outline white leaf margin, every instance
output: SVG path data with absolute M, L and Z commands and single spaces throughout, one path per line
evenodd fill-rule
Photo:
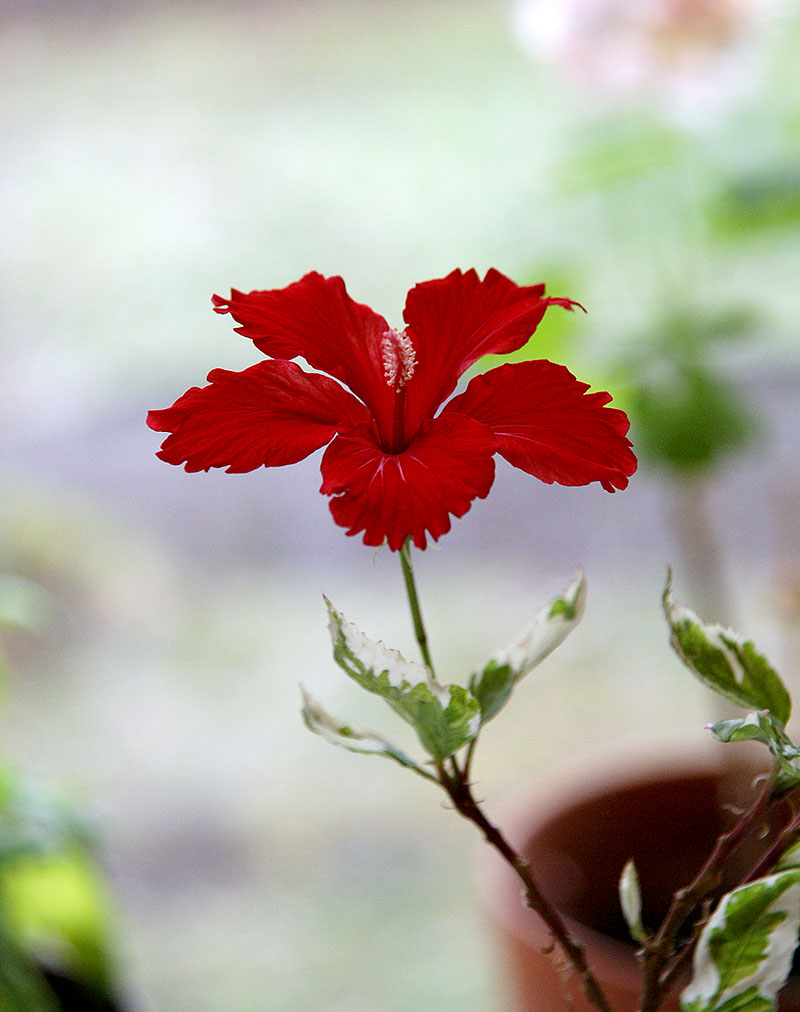
M 497 652 L 491 659 L 497 666 L 507 666 L 513 674 L 516 683 L 536 667 L 562 643 L 581 620 L 585 609 L 587 586 L 583 570 L 579 569 L 574 579 L 563 594 L 551 601 L 549 605 L 539 611 L 511 645 Z
M 386 671 L 390 685 L 399 688 L 403 688 L 424 682 L 433 690 L 432 677 L 428 667 L 419 663 L 406 660 L 398 650 L 388 647 L 381 641 L 373 641 L 331 604 L 327 597 L 324 597 L 329 616 L 329 630 L 334 650 L 337 646 L 339 635 L 343 637 L 347 649 L 366 669 L 378 674 Z M 437 687 L 441 692 L 444 688 L 437 683 Z
M 301 714 L 304 722 L 309 730 L 336 746 L 356 753 L 382 755 L 427 776 L 417 763 L 396 746 L 373 731 L 355 729 L 348 723 L 338 720 L 325 710 L 322 705 L 300 684 L 303 703 Z
M 800 868 L 791 867 L 739 887 L 724 896 L 703 929 L 693 957 L 693 979 L 681 995 L 681 1008 L 687 1012 L 712 1012 L 754 987 L 759 998 L 774 1004 L 778 992 L 790 972 L 800 928 Z M 746 890 L 770 889 L 781 884 L 785 884 L 768 908 L 768 913 L 785 913 L 784 917 L 770 932 L 768 942 L 754 972 L 720 991 L 722 984 L 718 968 L 713 959 L 711 949 L 711 937 L 725 930 L 729 903 Z
M 626 863 L 621 874 L 619 882 L 619 895 L 621 909 L 632 938 L 639 943 L 646 941 L 646 935 L 642 920 L 642 900 L 638 872 L 634 861 L 631 857 Z

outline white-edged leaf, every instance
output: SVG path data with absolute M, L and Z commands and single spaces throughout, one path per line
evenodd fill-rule
M 744 640 L 738 633 L 721 625 L 703 623 L 696 614 L 676 601 L 671 592 L 671 573 L 669 573 L 663 596 L 664 611 L 671 630 L 671 644 L 686 665 L 711 689 L 742 707 L 768 711 L 782 728 L 787 724 L 791 710 L 790 697 L 782 681 L 763 655 L 758 653 L 752 642 Z
M 470 690 L 480 704 L 482 724 L 486 723 L 499 713 L 507 701 L 515 684 L 531 671 L 559 646 L 580 621 L 585 607 L 586 583 L 581 570 L 563 594 L 557 597 L 545 608 L 538 612 L 512 644 L 496 653 L 480 673 L 471 675 Z
M 368 691 L 381 696 L 398 715 L 413 727 L 423 746 L 434 760 L 443 760 L 474 739 L 480 726 L 480 710 L 478 702 L 466 688 L 456 685 L 443 686 L 435 680 L 427 667 L 407 660 L 397 651 L 370 640 L 326 600 L 335 661 L 351 678 Z
M 642 900 L 638 873 L 633 859 L 629 859 L 622 871 L 619 882 L 619 895 L 621 908 L 631 936 L 636 942 L 644 942 L 647 936 L 642 921 Z
M 301 684 L 303 703 L 301 714 L 305 725 L 314 733 L 337 746 L 356 753 L 381 755 L 392 759 L 404 766 L 423 772 L 419 766 L 401 750 L 390 742 L 374 732 L 356 729 L 347 723 L 335 720 Z
M 778 724 L 768 711 L 750 712 L 745 718 L 720 721 L 710 726 L 712 733 L 721 742 L 732 742 L 748 740 L 755 740 L 767 745 L 777 764 L 776 790 L 781 794 L 800 783 L 800 750 L 789 738 L 782 726 Z
M 750 712 L 746 717 L 722 720 L 707 727 L 719 741 L 724 743 L 751 740 L 756 740 L 769 745 L 770 737 L 762 725 L 761 714 L 757 712 Z
M 775 866 L 775 872 L 793 869 L 800 869 L 800 840 L 797 840 L 782 854 Z
M 800 928 L 800 868 L 789 868 L 741 886 L 724 896 L 702 931 L 694 953 L 692 981 L 681 995 L 681 1009 L 688 1012 L 773 1012 L 778 991 L 789 974 Z
M 388 647 L 381 641 L 372 641 L 352 623 L 346 620 L 342 613 L 336 610 L 328 599 L 324 598 L 329 618 L 329 629 L 334 649 L 335 660 L 341 666 L 339 654 L 346 665 L 343 670 L 372 692 L 374 679 L 382 674 L 390 686 L 413 685 L 428 681 L 429 673 L 427 667 L 417 662 L 407 661 L 399 651 Z

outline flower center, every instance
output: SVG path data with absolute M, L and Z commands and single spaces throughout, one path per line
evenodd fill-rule
M 384 332 L 381 341 L 381 353 L 385 379 L 388 385 L 396 391 L 401 390 L 413 375 L 416 364 L 416 354 L 410 338 L 405 330 L 400 332 L 394 329 L 390 329 Z

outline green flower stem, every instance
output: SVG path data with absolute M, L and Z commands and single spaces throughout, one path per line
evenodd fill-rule
M 410 553 L 411 542 L 408 538 L 399 552 L 402 567 L 406 590 L 412 617 L 415 635 L 425 664 L 433 674 L 434 670 L 428 645 L 427 637 L 421 613 Z

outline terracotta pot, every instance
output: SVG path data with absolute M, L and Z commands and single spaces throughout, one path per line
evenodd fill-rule
M 512 843 L 530 859 L 539 884 L 586 947 L 588 958 L 615 1012 L 632 1012 L 638 1004 L 640 969 L 618 903 L 618 880 L 625 862 L 633 856 L 641 879 L 645 926 L 659 925 L 675 890 L 689 883 L 704 862 L 718 837 L 732 821 L 730 806 L 746 804 L 753 795 L 754 764 L 735 771 L 719 763 L 720 748 L 714 752 L 670 752 L 684 757 L 668 766 L 656 756 L 639 763 L 630 755 L 621 761 L 600 760 L 592 767 L 521 795 L 494 819 Z M 481 879 L 490 913 L 499 934 L 499 948 L 507 983 L 509 1012 L 591 1012 L 579 983 L 560 954 L 551 952 L 551 936 L 541 920 L 523 905 L 521 883 L 513 871 L 487 847 L 482 856 Z M 737 866 L 743 870 L 753 864 L 757 841 L 737 852 Z M 679 987 L 663 1009 L 678 1010 Z M 800 1002 L 789 1003 L 782 994 L 781 1010 L 800 1010 Z

